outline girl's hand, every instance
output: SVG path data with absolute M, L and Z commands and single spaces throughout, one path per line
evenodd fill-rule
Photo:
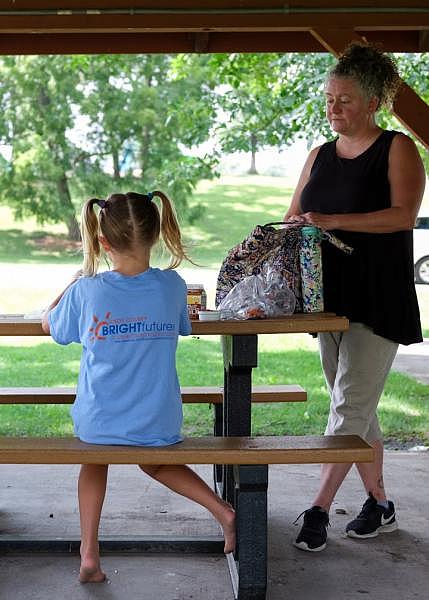
M 84 270 L 80 269 L 73 275 L 72 279 L 72 283 L 76 281 L 83 276 L 83 271 Z
M 50 334 L 50 328 L 48 318 L 49 313 L 60 301 L 66 290 L 75 283 L 78 279 L 82 277 L 83 272 L 80 268 L 73 276 L 71 282 L 67 286 L 48 307 L 45 312 L 42 318 L 42 328 L 45 333 Z

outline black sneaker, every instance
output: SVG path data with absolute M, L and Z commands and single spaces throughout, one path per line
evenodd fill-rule
M 314 552 L 322 551 L 326 547 L 327 533 L 327 528 L 329 524 L 329 516 L 327 512 L 323 510 L 318 506 L 314 506 L 311 508 L 306 510 L 298 516 L 295 522 L 304 514 L 304 522 L 300 532 L 294 543 L 297 548 L 307 551 Z
M 393 502 L 389 501 L 389 508 L 387 509 L 377 504 L 377 500 L 370 493 L 368 498 L 364 504 L 361 511 L 357 517 L 346 526 L 346 533 L 349 537 L 365 539 L 375 537 L 384 532 L 391 532 L 397 529 L 398 525 L 395 516 L 395 510 Z

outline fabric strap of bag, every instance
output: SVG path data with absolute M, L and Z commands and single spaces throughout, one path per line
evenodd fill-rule
M 353 248 L 342 241 L 337 237 L 331 233 L 318 228 L 320 230 L 322 239 L 327 241 L 345 253 L 350 254 L 353 252 Z M 283 221 L 281 222 L 273 222 L 265 224 L 263 227 L 270 227 L 278 225 L 288 226 L 289 227 L 291 226 L 304 227 L 309 225 L 305 224 L 294 221 Z

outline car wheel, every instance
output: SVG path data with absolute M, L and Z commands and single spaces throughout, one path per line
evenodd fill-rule
M 415 266 L 415 279 L 416 283 L 429 284 L 429 256 L 425 256 L 418 261 Z

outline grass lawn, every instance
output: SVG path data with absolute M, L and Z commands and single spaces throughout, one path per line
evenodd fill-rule
M 184 228 L 184 236 L 190 243 L 190 253 L 198 264 L 216 270 L 227 250 L 241 240 L 257 224 L 281 220 L 293 192 L 286 178 L 248 177 L 224 177 L 220 181 L 202 182 L 194 199 L 203 203 L 206 211 L 198 225 Z M 259 366 L 254 372 L 254 384 L 299 383 L 308 391 L 308 403 L 260 405 L 253 406 L 253 434 L 322 433 L 325 425 L 329 401 L 321 370 L 315 341 L 308 335 L 285 335 L 281 336 L 260 336 Z M 79 367 L 80 346 L 60 347 L 49 341 L 40 343 L 40 338 L 13 339 L 3 338 L 0 342 L 0 386 L 66 386 L 75 385 Z M 64 243 L 64 229 L 59 226 L 42 231 L 35 221 L 27 220 L 24 224 L 14 222 L 7 208 L 0 207 L 0 269 L 13 271 L 15 264 L 24 269 L 29 264 L 46 266 L 46 286 L 64 269 L 70 269 L 81 261 L 75 250 Z M 379 408 L 382 426 L 387 438 L 429 443 L 429 388 L 401 374 L 391 373 Z M 68 435 L 73 432 L 67 406 L 29 406 L 1 406 L 0 434 L 17 435 Z M 181 339 L 178 354 L 178 369 L 182 385 L 221 385 L 223 378 L 222 358 L 218 339 Z M 36 276 L 34 281 L 13 281 L 2 295 L 1 302 L 6 312 L 20 312 L 22 306 L 35 307 L 44 305 L 45 297 Z M 185 406 L 185 433 L 210 433 L 212 429 L 211 413 L 208 406 Z M 429 286 L 418 285 L 417 289 L 425 334 L 429 338 Z
M 282 221 L 293 192 L 289 182 L 286 178 L 260 177 L 245 176 L 247 177 L 225 177 L 218 181 L 202 182 L 197 191 L 194 201 L 200 203 L 204 206 L 204 212 L 202 217 L 195 226 L 188 226 L 184 228 L 184 234 L 189 243 L 190 255 L 203 267 L 219 268 L 221 261 L 228 250 L 242 240 L 256 225 L 271 222 Z
M 259 366 L 254 371 L 254 384 L 299 383 L 308 391 L 307 403 L 286 404 L 254 405 L 252 421 L 254 435 L 297 434 L 322 434 L 325 425 L 329 401 L 320 365 L 315 341 L 308 335 L 286 335 L 282 336 L 260 336 Z M 22 347 L 7 344 L 1 347 L 0 371 L 0 386 L 67 386 L 75 384 L 79 368 L 80 345 L 59 347 L 50 341 Z M 427 408 L 429 399 L 429 387 L 397 373 L 391 373 L 381 402 L 380 417 L 386 438 L 397 439 L 404 441 L 412 439 L 419 443 L 429 443 L 429 412 Z M 0 435 L 68 435 L 73 433 L 68 406 L 1 406 Z M 194 337 L 180 340 L 178 355 L 178 368 L 182 385 L 222 385 L 223 377 L 222 359 L 219 340 Z M 185 410 L 185 434 L 210 434 L 212 430 L 211 410 L 205 405 L 186 405 Z

